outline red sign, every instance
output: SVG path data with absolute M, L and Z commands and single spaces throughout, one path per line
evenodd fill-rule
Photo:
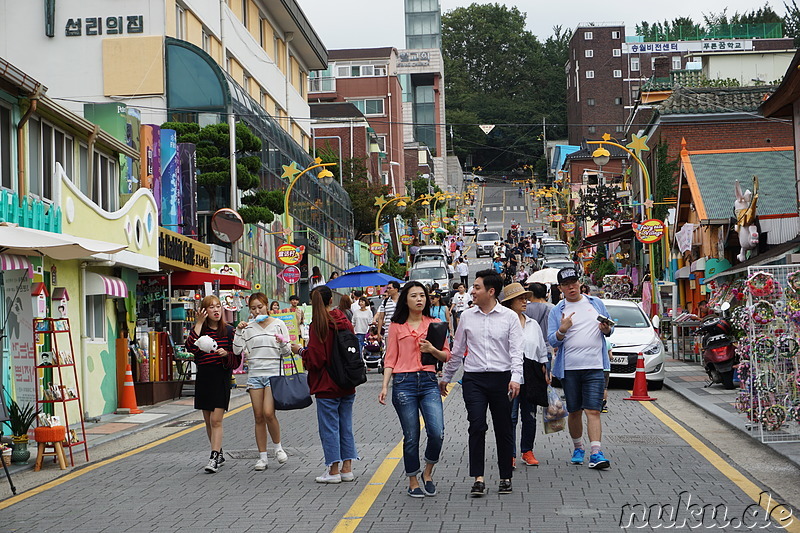
M 371 296 L 375 295 L 375 287 L 374 287 L 371 286 L 366 288 L 366 292 L 367 296 Z
M 372 254 L 378 256 L 383 255 L 385 250 L 383 243 L 378 242 L 374 242 L 369 245 L 369 249 Z
M 278 247 L 276 251 L 277 260 L 283 264 L 291 266 L 295 265 L 299 263 L 305 250 L 305 246 L 299 246 L 287 243 Z
M 660 220 L 654 219 L 648 219 L 639 224 L 636 232 L 636 236 L 639 241 L 645 244 L 653 244 L 659 241 L 663 237 L 665 230 L 664 224 Z
M 301 276 L 301 272 L 299 268 L 295 266 L 288 266 L 279 273 L 279 277 L 285 282 L 289 284 L 294 284 L 299 281 Z

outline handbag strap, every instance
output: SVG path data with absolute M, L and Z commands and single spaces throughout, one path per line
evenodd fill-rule
M 285 374 L 284 363 L 284 356 L 281 356 L 280 371 L 280 375 L 290 375 L 299 374 L 299 371 L 297 367 L 294 353 L 290 352 L 290 358 L 294 372 L 291 374 Z

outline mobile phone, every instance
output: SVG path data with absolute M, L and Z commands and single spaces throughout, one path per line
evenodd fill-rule
M 610 326 L 614 326 L 615 323 L 611 318 L 600 315 L 597 315 L 597 320 L 602 323 Z

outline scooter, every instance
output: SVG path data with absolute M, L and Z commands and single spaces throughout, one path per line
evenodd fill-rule
M 705 386 L 709 387 L 715 384 L 722 384 L 725 389 L 735 389 L 733 380 L 734 368 L 737 362 L 734 340 L 731 334 L 731 326 L 727 319 L 717 316 L 711 316 L 706 318 L 696 332 L 697 335 L 702 335 L 703 365 L 709 377 L 709 383 Z

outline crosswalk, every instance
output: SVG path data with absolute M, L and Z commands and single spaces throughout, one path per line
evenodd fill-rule
M 484 212 L 497 211 L 525 211 L 527 207 L 523 206 L 484 206 L 483 209 Z

